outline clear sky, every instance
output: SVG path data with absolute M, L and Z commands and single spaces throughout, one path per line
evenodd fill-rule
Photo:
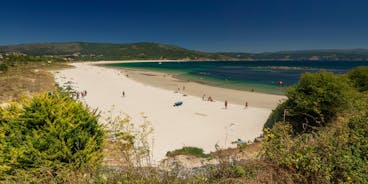
M 45 42 L 57 42 L 76 41 L 125 43 L 147 41 L 178 45 L 191 49 L 206 51 L 234 51 L 253 52 L 291 50 L 331 48 L 368 48 L 368 0 L 145 0 L 133 0 L 129 1 L 119 0 L 106 0 L 102 1 L 84 0 L 3 0 L 0 4 L 0 45 L 24 43 Z

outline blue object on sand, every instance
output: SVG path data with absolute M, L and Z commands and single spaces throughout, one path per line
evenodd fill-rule
M 174 108 L 176 106 L 180 106 L 184 103 L 181 101 L 176 102 L 174 104 Z

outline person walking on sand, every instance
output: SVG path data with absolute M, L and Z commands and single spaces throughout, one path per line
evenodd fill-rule
M 248 106 L 248 102 L 246 100 L 245 104 L 245 108 L 249 107 Z
M 228 102 L 226 101 L 228 100 L 225 100 L 224 105 L 225 105 L 225 109 L 227 109 Z
M 206 96 L 207 95 L 203 94 L 202 99 L 204 102 L 206 100 Z
M 125 97 L 125 91 L 123 91 L 122 94 L 123 97 Z

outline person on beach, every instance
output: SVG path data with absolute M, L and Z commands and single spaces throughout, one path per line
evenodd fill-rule
M 86 95 L 86 91 L 84 90 L 80 92 L 83 99 Z
M 226 101 L 228 100 L 225 100 L 224 105 L 225 105 L 225 109 L 227 109 L 228 102 Z
M 213 102 L 213 100 L 211 96 L 209 96 L 207 100 L 211 102 Z
M 206 99 L 206 94 L 203 94 L 202 99 L 204 102 Z
M 248 102 L 246 100 L 245 104 L 245 108 L 249 107 L 248 106 Z
M 125 97 L 125 91 L 123 91 L 122 94 L 123 97 Z

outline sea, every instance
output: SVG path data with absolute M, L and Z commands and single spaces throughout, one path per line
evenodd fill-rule
M 305 73 L 312 73 L 324 70 L 338 74 L 343 74 L 356 67 L 361 66 L 368 66 L 368 61 L 203 61 L 175 62 L 152 62 L 120 63 L 106 64 L 107 66 L 147 70 L 169 73 L 182 80 L 191 81 L 209 85 L 240 90 L 253 91 L 271 94 L 276 94 L 281 95 L 285 94 L 285 88 L 289 86 L 297 84 L 301 75 Z

